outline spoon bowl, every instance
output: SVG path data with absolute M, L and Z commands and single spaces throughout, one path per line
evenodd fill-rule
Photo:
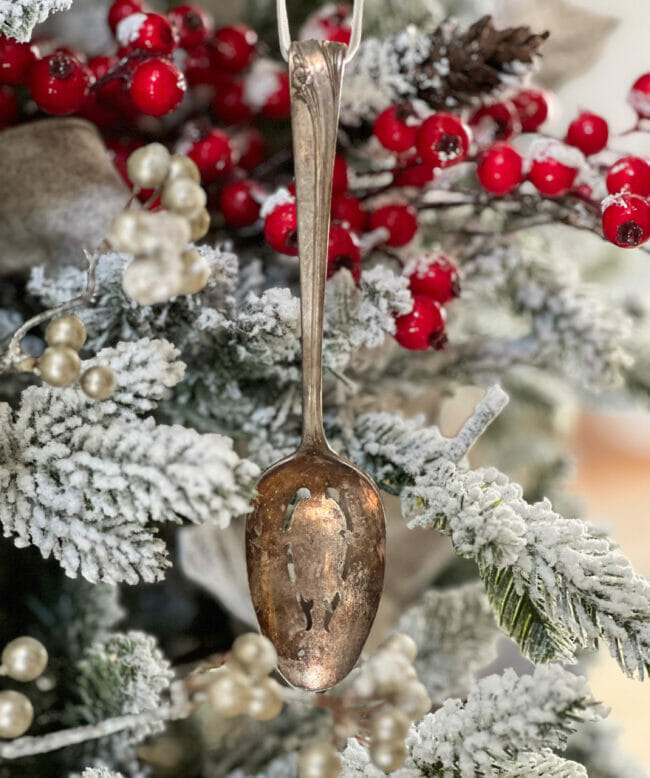
M 343 679 L 356 663 L 374 619 L 383 586 L 385 551 L 384 512 L 377 489 L 371 480 L 358 468 L 329 451 L 301 449 L 297 454 L 274 465 L 263 474 L 258 486 L 258 495 L 246 527 L 246 552 L 253 603 L 261 630 L 277 647 L 280 673 L 292 685 L 316 691 L 328 688 Z

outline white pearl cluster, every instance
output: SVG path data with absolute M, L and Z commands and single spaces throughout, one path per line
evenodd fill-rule
M 208 280 L 210 271 L 205 259 L 189 243 L 203 237 L 209 229 L 210 218 L 206 208 L 206 195 L 200 184 L 200 173 L 194 162 L 185 156 L 173 155 L 160 143 L 153 143 L 133 151 L 127 162 L 127 172 L 136 190 L 151 189 L 160 194 L 163 210 L 154 212 L 144 210 L 126 209 L 113 220 L 106 238 L 115 250 L 135 255 L 135 259 L 125 270 L 122 283 L 125 293 L 138 304 L 147 305 L 163 302 L 177 295 L 193 294 L 204 288 Z
M 413 663 L 417 653 L 416 643 L 408 635 L 395 633 L 385 640 L 367 660 L 354 681 L 353 687 L 359 698 L 371 700 L 381 699 L 389 703 L 372 716 L 369 722 L 370 746 L 370 757 L 375 766 L 388 773 L 398 769 L 406 760 L 407 750 L 404 742 L 411 722 L 418 720 L 430 710 L 432 703 L 426 688 L 418 679 Z
M 9 642 L 2 652 L 0 672 L 16 681 L 25 682 L 33 681 L 43 673 L 47 665 L 48 655 L 44 646 L 37 640 L 28 636 L 21 636 Z M 24 734 L 31 725 L 33 718 L 33 710 L 30 700 L 23 694 L 13 690 L 0 691 L 0 738 L 16 738 Z
M 46 329 L 45 336 L 47 346 L 39 358 L 26 360 L 23 368 L 37 373 L 48 384 L 55 387 L 67 387 L 78 381 L 85 394 L 91 398 L 101 400 L 108 399 L 114 392 L 116 385 L 116 376 L 110 368 L 102 366 L 91 367 L 81 374 L 81 363 L 78 352 L 84 344 L 87 336 L 84 324 L 78 317 L 72 314 L 67 314 L 51 320 Z
M 283 705 L 282 688 L 280 684 L 268 676 L 277 666 L 277 656 L 274 646 L 267 638 L 255 633 L 246 633 L 236 639 L 225 664 L 210 673 L 210 680 L 207 692 L 209 704 L 219 714 L 228 718 L 244 714 L 258 721 L 266 721 L 276 717 L 281 712 Z

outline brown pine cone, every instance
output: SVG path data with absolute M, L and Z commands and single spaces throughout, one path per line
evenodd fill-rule
M 399 34 L 382 40 L 372 39 L 365 41 L 346 71 L 341 118 L 346 127 L 358 127 L 370 120 L 391 103 L 421 98 L 433 109 L 455 110 L 482 101 L 516 85 L 534 68 L 541 44 L 548 37 L 548 33 L 534 34 L 527 26 L 496 30 L 490 16 L 485 16 L 463 31 L 455 21 L 445 22 L 432 33 L 425 34 L 412 27 Z

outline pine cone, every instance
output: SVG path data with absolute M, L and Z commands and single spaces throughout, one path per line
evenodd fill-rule
M 432 33 L 422 34 L 413 25 L 401 33 L 381 40 L 369 39 L 363 43 L 357 55 L 347 69 L 342 104 L 341 119 L 343 126 L 360 128 L 391 103 L 419 98 L 435 109 L 456 110 L 496 95 L 501 91 L 516 84 L 533 69 L 540 45 L 548 37 L 548 33 L 535 34 L 527 27 L 496 30 L 490 16 L 485 16 L 463 31 L 455 21 L 445 22 Z
M 533 66 L 540 46 L 549 33 L 535 34 L 527 27 L 508 28 L 504 30 L 496 30 L 490 16 L 484 16 L 460 35 L 455 25 L 448 23 L 442 25 L 430 36 L 431 44 L 429 55 L 412 74 L 416 78 L 417 96 L 436 109 L 459 107 L 474 103 L 477 97 L 482 98 L 517 80 Z M 407 66 L 400 69 L 405 75 L 410 72 Z

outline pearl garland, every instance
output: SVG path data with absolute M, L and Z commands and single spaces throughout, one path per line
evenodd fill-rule
M 11 690 L 0 691 L 0 738 L 14 738 L 19 737 L 27 731 L 33 720 L 33 708 L 28 698 L 21 693 Z
M 29 636 L 21 636 L 9 642 L 5 647 L 2 653 L 2 665 L 9 677 L 17 681 L 26 682 L 32 681 L 41 675 L 47 666 L 48 658 L 47 651 L 41 642 Z

